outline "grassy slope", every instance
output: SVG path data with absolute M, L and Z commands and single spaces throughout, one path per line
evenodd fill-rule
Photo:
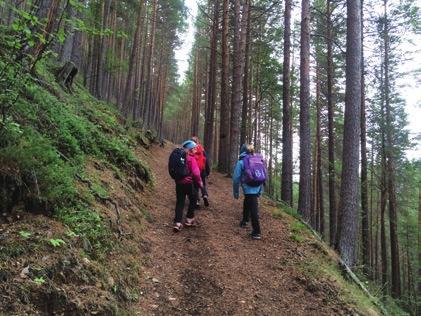
M 3 215 L 0 220 L 0 314 L 31 314 L 36 311 L 49 312 L 69 312 L 73 314 L 85 314 L 88 310 L 109 314 L 123 314 L 138 298 L 137 287 L 140 255 L 138 247 L 139 235 L 132 232 L 141 228 L 145 208 L 137 193 L 149 188 L 153 181 L 146 163 L 139 161 L 133 150 L 148 142 L 137 130 L 123 126 L 117 110 L 89 95 L 79 84 L 74 95 L 67 94 L 55 83 L 52 75 L 44 67 L 39 70 L 49 89 L 33 83 L 23 87 L 24 97 L 20 98 L 12 110 L 10 119 L 1 133 L 0 160 L 0 205 Z
M 273 217 L 288 221 L 291 232 L 291 238 L 307 250 L 307 255 L 299 267 L 303 274 L 303 278 L 311 279 L 309 287 L 322 288 L 324 292 L 331 293 L 331 299 L 339 298 L 350 305 L 361 315 L 377 315 L 381 313 L 375 304 L 384 305 L 384 310 L 391 315 L 409 315 L 398 307 L 395 301 L 389 297 L 382 301 L 380 296 L 373 295 L 375 301 L 372 301 L 350 277 L 340 268 L 338 255 L 326 244 L 317 238 L 312 233 L 303 223 L 299 221 L 296 211 L 282 204 L 272 210 Z M 382 294 L 379 291 L 373 292 L 372 290 L 371 294 Z M 369 289 L 369 282 L 365 282 L 365 286 Z

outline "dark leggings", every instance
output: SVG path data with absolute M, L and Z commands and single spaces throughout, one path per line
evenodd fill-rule
M 200 199 L 199 195 L 199 191 L 202 191 L 201 192 L 202 199 L 204 196 L 208 196 L 206 184 L 206 172 L 202 171 L 201 174 L 202 183 L 203 185 L 201 189 L 199 190 L 199 188 L 196 183 L 194 186 L 194 188 L 197 195 L 197 203 L 199 203 Z
M 175 215 L 174 222 L 182 222 L 183 212 L 185 202 L 186 194 L 189 198 L 189 202 L 188 211 L 186 217 L 189 218 L 194 218 L 194 210 L 196 205 L 197 199 L 197 194 L 194 188 L 193 184 L 176 184 L 176 202 Z
M 251 217 L 252 228 L 253 228 L 252 234 L 261 234 L 259 221 L 258 202 L 258 195 L 256 194 L 245 194 L 245 196 L 243 204 L 243 222 L 248 222 L 250 217 Z
M 205 196 L 208 196 L 206 182 L 206 172 L 204 171 L 201 172 L 201 177 L 203 185 L 202 190 L 201 188 L 202 198 Z

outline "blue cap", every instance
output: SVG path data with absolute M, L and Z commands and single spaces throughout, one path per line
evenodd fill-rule
M 198 146 L 197 145 L 194 141 L 190 140 L 188 140 L 182 143 L 183 148 L 185 148 L 189 150 L 190 150 L 194 148 Z

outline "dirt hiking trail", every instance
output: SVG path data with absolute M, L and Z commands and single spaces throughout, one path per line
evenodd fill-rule
M 169 144 L 164 148 L 153 147 L 147 156 L 155 176 L 155 188 L 148 198 L 151 204 L 149 223 L 145 224 L 144 238 L 141 246 L 144 254 L 142 265 L 144 282 L 141 290 L 140 315 L 356 315 L 355 310 L 338 298 L 332 285 L 328 283 L 320 283 L 303 276 L 296 267 L 303 262 L 311 251 L 311 246 L 291 240 L 288 224 L 285 220 L 273 218 L 270 212 L 271 202 L 263 199 L 260 202 L 260 216 L 262 231 L 262 241 L 252 240 L 248 235 L 251 228 L 243 229 L 239 227 L 242 208 L 242 195 L 239 200 L 233 200 L 231 180 L 223 175 L 215 172 L 210 175 L 208 187 L 211 205 L 206 209 L 203 205 L 196 212 L 196 218 L 199 223 L 199 227 L 185 228 L 179 233 L 174 233 L 172 229 L 175 201 L 175 186 L 167 171 L 168 158 L 173 146 Z

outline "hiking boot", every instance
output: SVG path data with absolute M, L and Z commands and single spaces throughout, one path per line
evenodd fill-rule
M 174 232 L 180 232 L 183 226 L 182 223 L 178 222 L 176 222 L 173 227 Z
M 207 196 L 203 196 L 204 205 L 207 207 L 209 206 L 208 196 L 206 195 Z
M 185 225 L 186 226 L 190 227 L 198 225 L 197 224 L 197 223 L 194 218 L 186 218 Z
M 261 240 L 261 236 L 262 235 L 258 234 L 251 233 L 250 235 L 253 240 Z
M 198 200 L 195 207 L 195 209 L 200 209 L 200 203 Z
M 248 222 L 246 221 L 242 221 L 244 220 L 240 221 L 239 227 L 240 226 L 242 228 L 247 228 L 248 224 Z

